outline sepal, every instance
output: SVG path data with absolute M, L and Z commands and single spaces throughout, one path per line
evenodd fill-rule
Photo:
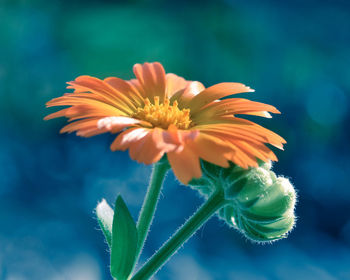
M 296 194 L 294 188 L 288 179 L 283 177 L 277 177 L 275 173 L 271 170 L 271 163 L 260 163 L 260 167 L 245 169 L 231 163 L 229 168 L 223 168 L 201 160 L 203 174 L 203 178 L 190 181 L 190 186 L 200 192 L 203 196 L 207 197 L 218 188 L 223 188 L 225 194 L 225 198 L 228 202 L 225 206 L 218 211 L 218 216 L 222 219 L 229 225 L 237 229 L 250 239 L 257 242 L 274 241 L 286 237 L 294 226 L 295 220 L 294 210 L 296 202 Z

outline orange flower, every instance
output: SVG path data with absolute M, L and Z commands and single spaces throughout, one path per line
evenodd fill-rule
M 231 161 L 244 168 L 257 167 L 257 159 L 278 161 L 275 155 L 265 144 L 267 143 L 281 149 L 285 140 L 276 134 L 252 122 L 235 116 L 241 114 L 271 117 L 269 113 L 280 113 L 275 107 L 241 98 L 220 99 L 234 94 L 254 91 L 241 83 L 222 83 L 206 88 L 199 82 L 186 80 L 174 74 L 166 74 L 160 63 L 146 63 L 142 65 L 136 64 L 133 69 L 137 79 L 127 81 L 114 77 L 110 77 L 103 80 L 88 76 L 81 76 L 70 82 L 68 88 L 73 88 L 75 92 L 53 99 L 47 103 L 47 107 L 58 106 L 71 106 L 47 116 L 45 120 L 63 116 L 68 118 L 70 123 L 61 129 L 60 133 L 76 131 L 77 135 L 87 137 L 107 132 L 120 133 L 111 145 L 111 151 L 129 149 L 130 157 L 139 162 L 150 164 L 158 162 L 165 153 L 176 176 L 182 183 L 187 184 L 193 177 L 197 178 L 201 177 L 200 158 L 223 167 L 228 167 Z

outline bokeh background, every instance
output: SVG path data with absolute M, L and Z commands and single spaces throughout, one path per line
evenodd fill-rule
M 256 0 L 184 1 L 88 1 L 0 0 L 0 225 L 0 279 L 13 280 L 32 279 L 61 280 L 86 280 L 109 279 L 109 253 L 92 211 L 102 197 L 113 204 L 117 194 L 122 194 L 136 219 L 151 169 L 130 160 L 127 153 L 109 151 L 112 135 L 103 135 L 88 139 L 57 134 L 65 120 L 42 121 L 43 117 L 51 111 L 44 107 L 45 102 L 66 92 L 65 83 L 84 73 L 98 77 L 116 76 L 131 79 L 133 63 L 160 61 L 168 72 L 173 72 L 192 80 L 200 80 L 207 86 L 224 81 L 242 82 L 257 90 L 249 98 L 274 105 L 284 113 L 267 120 L 255 120 L 282 135 L 289 141 L 284 152 L 275 151 L 280 159 L 273 170 L 290 177 L 298 190 L 297 226 L 287 239 L 268 245 L 254 244 L 216 218 L 211 219 L 157 275 L 156 279 L 208 280 L 217 279 L 316 279 L 321 280 L 350 279 L 350 189 L 348 177 L 350 172 L 349 126 L 350 54 L 350 5 L 348 1 Z M 142 259 L 147 259 L 202 202 L 198 194 L 189 188 L 178 184 L 171 173 L 167 178 L 154 223 Z

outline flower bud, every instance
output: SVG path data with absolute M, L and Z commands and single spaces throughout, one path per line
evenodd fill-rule
M 229 225 L 239 230 L 248 238 L 254 241 L 260 242 L 277 240 L 286 237 L 289 231 L 293 228 L 295 221 L 294 209 L 296 201 L 296 194 L 292 185 L 288 179 L 283 177 L 277 177 L 275 173 L 271 170 L 271 163 L 263 163 L 259 167 L 255 168 L 244 169 L 232 164 L 228 168 L 224 168 L 202 161 L 203 177 L 197 180 L 193 180 L 189 183 L 191 187 L 198 190 L 201 194 L 207 197 L 217 189 L 220 188 L 224 189 L 225 198 L 228 202 L 225 206 L 218 211 L 218 216 L 222 219 Z

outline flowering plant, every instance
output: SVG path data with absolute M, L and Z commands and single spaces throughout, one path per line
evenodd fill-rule
M 136 79 L 127 81 L 114 77 L 110 77 L 103 80 L 88 76 L 81 76 L 68 83 L 68 88 L 75 91 L 49 101 L 46 106 L 69 106 L 47 116 L 45 120 L 60 117 L 66 117 L 70 123 L 61 129 L 61 132 L 76 132 L 78 136 L 88 137 L 107 132 L 118 134 L 111 146 L 111 150 L 129 150 L 130 157 L 139 162 L 154 165 L 149 186 L 137 223 L 132 218 L 126 205 L 120 195 L 117 199 L 114 212 L 104 200 L 96 207 L 97 218 L 111 249 L 111 275 L 118 280 L 131 279 L 149 279 L 203 223 L 216 213 L 230 225 L 237 228 L 250 239 L 261 242 L 283 238 L 294 226 L 295 191 L 287 179 L 275 175 L 267 163 L 278 159 L 266 144 L 282 149 L 285 140 L 275 133 L 237 115 L 254 115 L 264 117 L 271 117 L 270 113 L 280 113 L 274 106 L 239 98 L 226 98 L 236 94 L 254 91 L 241 83 L 222 83 L 206 88 L 199 82 L 186 80 L 174 74 L 166 73 L 160 63 L 146 63 L 133 66 Z M 155 212 L 158 199 L 165 175 L 170 168 L 181 183 L 198 190 L 207 200 L 197 211 L 137 272 L 135 268 L 145 242 Z

